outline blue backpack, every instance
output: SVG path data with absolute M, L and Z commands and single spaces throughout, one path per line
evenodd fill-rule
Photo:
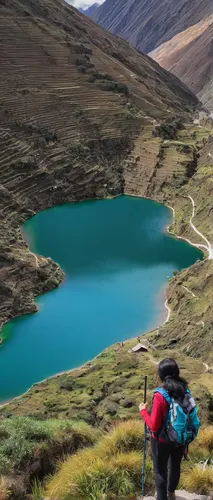
M 168 414 L 164 421 L 163 426 L 158 435 L 177 446 L 186 446 L 190 444 L 196 437 L 198 433 L 200 426 L 200 421 L 197 415 L 197 409 L 196 404 L 193 398 L 188 390 L 187 390 L 183 401 L 178 400 L 171 398 L 166 390 L 160 387 L 154 393 L 159 393 L 163 396 L 166 401 L 168 405 Z

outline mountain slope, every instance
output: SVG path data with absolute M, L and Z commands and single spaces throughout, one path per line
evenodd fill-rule
M 98 8 L 99 8 L 99 4 L 98 3 L 94 3 L 94 4 L 89 7 L 88 7 L 85 9 L 79 9 L 79 11 L 83 13 L 89 17 L 92 17 L 95 13 Z
M 190 26 L 197 23 L 213 12 L 213 4 L 211 0 L 181 0 L 161 0 L 157 2 L 154 0 L 106 0 L 94 14 L 93 19 L 105 28 L 118 35 L 130 41 L 130 43 L 142 51 L 147 53 Z
M 162 66 L 172 72 L 188 85 L 210 109 L 213 109 L 213 95 L 212 91 L 213 83 L 213 46 L 212 42 L 213 36 L 213 15 L 192 26 L 183 32 L 177 35 L 169 41 L 163 44 L 149 54 Z
M 197 99 L 181 82 L 161 68 L 149 58 L 130 48 L 126 42 L 115 38 L 98 27 L 89 19 L 61 0 L 0 0 L 0 23 L 1 27 L 0 46 L 0 193 L 0 253 L 1 257 L 0 280 L 0 324 L 16 315 L 37 310 L 32 297 L 55 287 L 64 276 L 59 267 L 49 259 L 38 257 L 31 253 L 24 242 L 19 229 L 21 223 L 38 211 L 58 203 L 116 194 L 123 191 L 123 162 L 133 147 L 134 139 L 146 123 L 155 118 L 161 120 L 172 114 L 179 114 L 197 105 Z

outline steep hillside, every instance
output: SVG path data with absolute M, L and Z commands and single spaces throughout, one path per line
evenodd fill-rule
M 0 4 L 0 23 L 1 27 L 0 46 L 0 124 L 0 208 L 1 212 L 0 233 L 1 257 L 0 300 L 0 326 L 5 320 L 24 312 L 36 311 L 33 297 L 56 286 L 63 277 L 62 271 L 51 260 L 38 257 L 29 252 L 20 232 L 19 227 L 24 220 L 40 210 L 58 203 L 121 193 L 123 189 L 123 161 L 133 147 L 134 139 L 147 122 L 153 119 L 163 119 L 170 114 L 186 112 L 197 104 L 196 98 L 182 83 L 162 69 L 149 58 L 130 48 L 126 42 L 115 38 L 101 29 L 90 20 L 61 0 L 36 0 L 3 0 Z
M 79 11 L 83 13 L 89 17 L 92 17 L 95 13 L 98 8 L 99 8 L 99 4 L 98 3 L 94 3 L 94 4 L 89 7 L 88 7 L 85 9 L 79 9 Z
M 177 76 L 191 88 L 199 97 L 206 106 L 211 110 L 213 109 L 213 95 L 212 91 L 213 83 L 213 65 L 212 61 L 213 47 L 212 43 L 213 33 L 213 17 L 212 15 L 197 24 L 180 33 L 167 42 L 166 42 L 149 54 L 162 66 L 167 69 Z
M 213 4 L 211 0 L 181 0 L 161 0 L 156 2 L 156 0 L 106 0 L 94 14 L 93 19 L 111 32 L 124 38 L 130 41 L 130 43 L 142 51 L 147 53 L 179 33 L 213 13 Z
M 136 499 L 141 488 L 141 471 L 142 455 L 134 456 L 143 449 L 143 426 L 137 408 L 142 399 L 144 376 L 148 375 L 148 400 L 151 405 L 153 391 L 156 386 L 156 370 L 159 359 L 166 356 L 173 356 L 179 364 L 183 376 L 187 378 L 198 405 L 203 426 L 210 426 L 213 420 L 213 376 L 210 368 L 201 361 L 185 356 L 174 349 L 158 351 L 149 345 L 149 352 L 136 355 L 128 351 L 136 344 L 137 338 L 123 344 L 118 343 L 106 350 L 90 363 L 78 370 L 54 378 L 33 387 L 27 394 L 0 410 L 1 417 L 0 472 L 5 474 L 13 492 L 18 479 L 20 486 L 20 496 L 12 495 L 11 500 L 31 498 L 26 495 L 29 485 L 36 473 L 41 479 L 55 469 L 58 456 L 66 457 L 66 453 L 75 453 L 57 469 L 57 474 L 45 482 L 46 494 L 34 498 L 60 500 L 67 498 L 77 500 L 100 499 L 99 491 L 106 493 L 106 500 L 117 499 Z M 190 448 L 189 461 L 184 463 L 184 470 L 190 474 L 191 469 L 197 462 L 211 459 L 209 451 L 212 451 L 213 435 L 212 427 L 203 428 L 198 441 Z M 192 491 L 206 492 L 211 486 L 205 476 L 202 481 L 190 485 Z M 154 491 L 152 466 L 148 457 L 146 480 L 146 486 L 148 490 Z M 9 432 L 11 446 L 22 446 L 19 453 L 11 453 L 11 448 L 5 446 L 5 433 Z M 130 470 L 132 474 L 133 485 L 131 495 L 125 490 L 126 478 Z M 119 467 L 123 468 L 120 481 L 112 481 L 119 476 Z M 89 423 L 92 427 L 81 422 L 76 423 L 79 418 Z M 119 483 L 122 489 L 120 495 L 116 488 Z M 182 476 L 182 485 L 189 487 Z M 25 449 L 29 452 L 23 457 Z M 94 443 L 95 447 L 87 448 Z M 83 445 L 88 447 L 82 451 Z

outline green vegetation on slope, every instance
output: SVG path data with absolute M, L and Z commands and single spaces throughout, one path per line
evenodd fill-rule
M 117 344 L 107 349 L 92 361 L 80 369 L 48 380 L 40 384 L 36 384 L 29 392 L 0 409 L 0 414 L 2 418 L 14 415 L 23 415 L 41 419 L 58 418 L 82 419 L 89 423 L 106 429 L 113 422 L 138 417 L 138 405 L 141 401 L 143 390 L 143 376 L 148 374 L 149 388 L 148 392 L 150 403 L 152 398 L 152 392 L 158 383 L 157 378 L 157 365 L 160 359 L 169 355 L 175 357 L 181 368 L 182 373 L 188 380 L 193 393 L 198 396 L 198 403 L 202 411 L 202 419 L 204 423 L 213 421 L 213 375 L 207 371 L 201 360 L 189 358 L 172 349 L 158 352 L 150 347 L 149 352 L 136 355 L 128 351 L 136 344 L 137 340 L 133 340 L 125 342 L 124 346 Z
M 74 452 L 80 448 L 93 445 L 101 435 L 100 430 L 89 427 L 85 422 L 73 422 L 70 420 L 57 420 L 53 419 L 45 421 L 40 421 L 27 417 L 13 417 L 15 418 L 5 419 L 0 422 L 0 476 L 6 477 L 13 498 L 24 498 L 24 496 L 29 490 L 31 481 L 36 477 L 43 478 L 45 475 L 53 472 L 59 459 L 66 455 Z
M 176 139 L 160 139 L 152 136 L 153 128 L 147 126 L 135 142 L 135 148 L 130 159 L 126 164 L 124 173 L 125 183 L 125 192 L 155 199 L 168 205 L 174 209 L 174 220 L 170 228 L 171 232 L 196 244 L 206 245 L 205 241 L 197 235 L 190 225 L 193 207 L 189 194 L 195 201 L 195 215 L 193 222 L 199 231 L 213 244 L 212 198 L 213 178 L 213 148 L 212 125 L 211 120 L 203 120 L 205 126 L 190 124 L 185 124 L 183 130 L 176 130 Z M 211 364 L 213 360 L 212 343 L 213 321 L 212 295 L 213 281 L 213 260 L 205 260 L 179 273 L 170 281 L 166 292 L 171 313 L 170 321 L 156 332 L 149 334 L 148 337 L 158 349 L 162 349 L 174 347 L 180 350 L 185 355 L 203 358 L 204 362 Z M 171 129 L 170 125 L 175 122 L 172 117 L 165 126 L 157 128 L 164 132 Z
M 90 500 L 136 499 L 141 487 L 141 468 L 143 448 L 144 430 L 143 421 L 139 418 L 129 420 L 111 425 L 108 431 L 99 431 L 81 422 L 77 423 L 61 420 L 52 420 L 41 422 L 25 417 L 14 418 L 2 421 L 0 425 L 1 444 L 0 449 L 0 499 L 22 499 L 41 500 L 47 496 L 49 500 Z M 181 480 L 181 487 L 202 493 L 210 492 L 213 482 L 213 470 L 207 464 L 204 471 L 199 462 L 205 462 L 211 464 L 213 457 L 213 426 L 201 429 L 198 438 L 190 447 L 189 461 L 183 463 L 183 472 Z M 148 437 L 148 455 L 146 467 L 146 493 L 153 491 L 154 486 L 153 477 L 153 470 Z M 66 459 L 56 467 L 58 459 Z M 49 473 L 54 474 L 46 478 Z M 66 458 L 69 453 L 73 455 Z

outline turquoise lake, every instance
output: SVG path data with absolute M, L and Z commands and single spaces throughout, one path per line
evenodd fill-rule
M 15 319 L 4 326 L 4 333 L 8 338 L 0 350 L 0 399 L 3 401 L 20 394 L 29 388 L 32 384 L 56 373 L 76 367 L 89 360 L 113 343 L 135 336 L 157 326 L 165 321 L 167 314 L 164 304 L 165 300 L 164 292 L 168 278 L 172 276 L 173 272 L 189 266 L 202 257 L 201 252 L 183 241 L 174 238 L 166 232 L 166 227 L 172 222 L 172 215 L 169 209 L 164 206 L 148 200 L 123 196 L 112 200 L 90 201 L 59 206 L 42 212 L 26 222 L 22 228 L 24 236 L 33 252 L 52 258 L 59 263 L 65 272 L 65 280 L 57 289 L 39 297 L 36 301 L 40 312 Z

